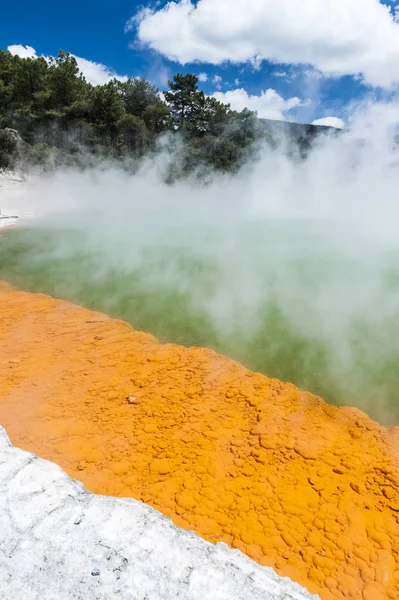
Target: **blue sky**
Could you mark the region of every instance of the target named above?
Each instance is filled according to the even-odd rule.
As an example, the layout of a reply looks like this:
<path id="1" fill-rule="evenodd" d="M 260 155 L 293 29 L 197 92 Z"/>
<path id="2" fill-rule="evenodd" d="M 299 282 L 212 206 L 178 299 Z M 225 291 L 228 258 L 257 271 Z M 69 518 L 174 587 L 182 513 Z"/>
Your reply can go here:
<path id="1" fill-rule="evenodd" d="M 70 0 L 67 5 L 41 0 L 34 2 L 23 0 L 17 3 L 8 2 L 2 7 L 0 23 L 0 47 L 24 55 L 55 55 L 61 47 L 82 59 L 80 66 L 86 77 L 94 83 L 104 82 L 114 73 L 120 76 L 143 76 L 154 82 L 160 89 L 164 89 L 170 76 L 179 71 L 202 74 L 201 88 L 240 109 L 246 105 L 258 111 L 260 116 L 310 122 L 323 118 L 347 120 L 354 104 L 368 97 L 379 98 L 395 94 L 399 78 L 399 26 L 394 18 L 396 2 L 387 0 L 384 5 L 378 0 L 286 0 L 206 0 L 147 3 L 121 0 L 112 4 L 97 0 Z"/>

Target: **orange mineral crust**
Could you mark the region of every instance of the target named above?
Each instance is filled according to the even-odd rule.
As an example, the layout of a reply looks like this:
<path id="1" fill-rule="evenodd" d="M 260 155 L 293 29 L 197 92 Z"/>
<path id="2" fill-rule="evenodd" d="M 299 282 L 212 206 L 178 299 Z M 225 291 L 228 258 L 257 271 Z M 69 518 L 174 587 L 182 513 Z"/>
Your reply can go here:
<path id="1" fill-rule="evenodd" d="M 0 287 L 0 420 L 14 444 L 60 464 L 66 471 L 96 493 L 131 497 L 145 501 L 172 518 L 176 525 L 192 529 L 210 542 L 223 541 L 300 583 L 326 600 L 339 599 L 383 600 L 399 598 L 399 508 L 398 429 L 387 430 L 356 409 L 337 409 L 291 385 L 253 373 L 231 360 L 204 348 L 188 349 L 171 344 L 163 345 L 150 335 L 133 330 L 128 324 L 43 295 L 19 292 L 4 283 Z"/>

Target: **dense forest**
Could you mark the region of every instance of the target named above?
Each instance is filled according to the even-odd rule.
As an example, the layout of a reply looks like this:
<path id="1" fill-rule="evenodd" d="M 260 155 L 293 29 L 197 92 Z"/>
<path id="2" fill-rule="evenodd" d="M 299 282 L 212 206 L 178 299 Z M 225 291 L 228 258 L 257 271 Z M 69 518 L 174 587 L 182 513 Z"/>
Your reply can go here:
<path id="1" fill-rule="evenodd" d="M 59 164 L 87 164 L 88 157 L 95 159 L 133 159 L 133 163 L 150 152 L 155 152 L 161 135 L 170 132 L 170 143 L 178 145 L 179 151 L 173 168 L 175 176 L 210 167 L 223 171 L 235 171 L 255 154 L 259 145 L 255 143 L 264 140 L 272 144 L 273 138 L 262 120 L 258 119 L 256 113 L 246 109 L 239 112 L 198 90 L 198 78 L 191 74 L 176 74 L 169 83 L 168 91 L 161 92 L 148 81 L 140 78 L 131 78 L 124 82 L 114 79 L 105 85 L 94 86 L 87 82 L 78 67 L 76 60 L 70 53 L 60 50 L 57 58 L 21 58 L 0 49 L 0 167 L 13 167 L 18 161 L 47 168 Z M 306 130 L 302 146 L 306 146 L 314 131 Z"/>

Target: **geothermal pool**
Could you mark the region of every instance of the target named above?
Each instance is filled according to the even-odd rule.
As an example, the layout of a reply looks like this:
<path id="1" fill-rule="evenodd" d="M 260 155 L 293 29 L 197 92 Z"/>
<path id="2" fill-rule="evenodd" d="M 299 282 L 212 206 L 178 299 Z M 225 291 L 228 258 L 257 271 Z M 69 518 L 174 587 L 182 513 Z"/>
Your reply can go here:
<path id="1" fill-rule="evenodd" d="M 3 232 L 0 238 L 0 278 L 28 291 L 44 292 L 127 321 L 136 329 L 152 333 L 162 341 L 173 342 L 186 346 L 202 346 L 216 350 L 265 375 L 294 383 L 302 389 L 319 395 L 331 404 L 356 406 L 384 424 L 397 424 L 399 417 L 399 285 L 398 252 L 395 248 L 355 233 L 355 228 L 319 221 L 270 219 L 256 223 L 232 224 L 226 227 L 205 222 L 153 226 L 150 235 L 133 221 L 123 234 L 94 225 L 63 228 L 60 224 Z"/>
<path id="2" fill-rule="evenodd" d="M 321 600 L 396 600 L 399 590 L 398 552 L 399 520 L 399 428 L 386 429 L 356 409 L 333 407 L 295 387 L 250 371 L 212 350 L 159 343 L 151 334 L 135 331 L 126 323 L 48 296 L 17 291 L 0 281 L 0 419 L 14 444 L 60 465 L 72 478 L 80 480 L 94 493 L 138 499 L 170 517 L 177 526 L 193 530 L 210 542 L 223 542 L 320 595 Z M 30 475 L 27 490 L 40 493 Z M 109 528 L 102 513 L 103 530 Z"/>

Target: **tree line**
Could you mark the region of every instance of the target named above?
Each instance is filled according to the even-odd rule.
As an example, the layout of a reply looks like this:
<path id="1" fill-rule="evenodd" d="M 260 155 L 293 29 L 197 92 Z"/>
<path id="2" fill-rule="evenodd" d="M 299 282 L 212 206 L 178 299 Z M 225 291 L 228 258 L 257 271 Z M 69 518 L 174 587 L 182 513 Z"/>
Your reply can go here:
<path id="1" fill-rule="evenodd" d="M 15 129 L 23 142 L 24 154 L 30 162 L 43 163 L 50 152 L 56 152 L 60 162 L 73 161 L 75 155 L 88 152 L 92 157 L 120 159 L 128 157 L 136 159 L 156 150 L 158 137 L 167 132 L 181 142 L 182 149 L 178 170 L 183 175 L 202 166 L 224 171 L 235 171 L 253 155 L 256 141 L 267 137 L 266 129 L 255 113 L 246 109 L 239 112 L 209 96 L 198 88 L 198 78 L 192 74 L 176 74 L 168 84 L 168 89 L 162 93 L 146 79 L 132 78 L 122 82 L 116 78 L 103 85 L 92 86 L 80 72 L 75 56 L 61 50 L 55 58 L 20 58 L 0 49 L 0 129 Z M 3 134 L 0 138 L 0 163 L 10 162 L 12 141 Z"/>

